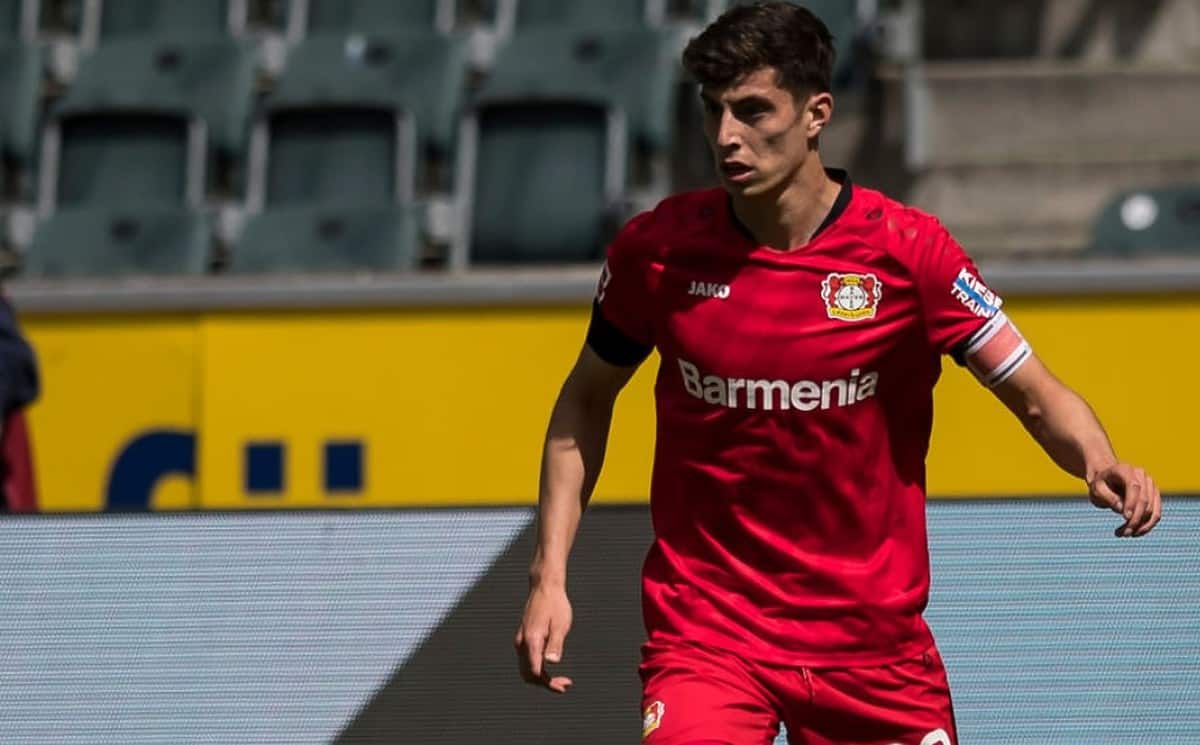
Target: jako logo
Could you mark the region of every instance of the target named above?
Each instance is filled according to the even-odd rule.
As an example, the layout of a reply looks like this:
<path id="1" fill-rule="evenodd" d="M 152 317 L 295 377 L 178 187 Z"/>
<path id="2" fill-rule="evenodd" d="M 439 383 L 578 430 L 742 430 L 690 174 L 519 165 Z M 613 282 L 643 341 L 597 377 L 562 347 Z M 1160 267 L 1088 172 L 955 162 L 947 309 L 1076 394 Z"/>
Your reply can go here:
<path id="1" fill-rule="evenodd" d="M 720 299 L 725 299 L 729 297 L 731 293 L 731 289 L 729 285 L 725 284 L 706 282 L 701 282 L 692 280 L 688 292 L 689 295 L 693 296 L 712 297 Z"/>
<path id="2" fill-rule="evenodd" d="M 875 395 L 879 377 L 878 373 L 870 372 L 860 376 L 860 369 L 852 369 L 849 379 L 837 379 L 820 382 L 805 380 L 792 383 L 782 380 L 727 378 L 702 374 L 695 365 L 680 358 L 678 362 L 686 391 L 692 396 L 712 404 L 733 408 L 772 410 L 776 408 L 783 410 L 793 408 L 803 411 L 826 410 L 832 407 L 845 407 L 864 400 Z"/>
<path id="3" fill-rule="evenodd" d="M 928 733 L 921 741 L 920 745 L 952 745 L 949 734 L 943 729 L 940 728 Z M 904 745 L 901 743 L 894 743 L 891 745 Z"/>

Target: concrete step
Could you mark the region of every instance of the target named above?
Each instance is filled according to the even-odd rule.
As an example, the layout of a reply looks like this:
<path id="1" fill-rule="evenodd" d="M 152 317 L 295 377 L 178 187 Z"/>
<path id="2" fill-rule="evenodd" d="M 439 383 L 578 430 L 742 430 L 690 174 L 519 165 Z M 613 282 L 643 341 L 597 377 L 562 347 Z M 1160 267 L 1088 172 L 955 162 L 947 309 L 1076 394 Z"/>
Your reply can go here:
<path id="1" fill-rule="evenodd" d="M 1200 155 L 1200 65 L 1183 67 L 1119 66 L 1098 67 L 1074 63 L 1038 62 L 940 63 L 883 71 L 886 86 L 900 89 L 890 97 L 903 99 L 912 165 L 921 167 L 1013 162 L 1098 162 L 1139 159 L 1170 161 Z"/>
<path id="2" fill-rule="evenodd" d="M 1055 255 L 1079 252 L 1086 247 L 1092 223 L 1103 206 L 1120 192 L 1136 188 L 1200 183 L 1200 156 L 1190 160 L 1093 163 L 1014 163 L 932 168 L 917 178 L 905 201 L 938 215 L 972 255 L 1019 254 Z"/>
<path id="3" fill-rule="evenodd" d="M 1193 0 L 1005 0 L 923 0 L 923 45 L 927 59 L 950 60 L 1011 58 L 1077 59 L 1091 62 L 1136 61 L 1178 62 L 1200 56 L 1200 4 Z"/>

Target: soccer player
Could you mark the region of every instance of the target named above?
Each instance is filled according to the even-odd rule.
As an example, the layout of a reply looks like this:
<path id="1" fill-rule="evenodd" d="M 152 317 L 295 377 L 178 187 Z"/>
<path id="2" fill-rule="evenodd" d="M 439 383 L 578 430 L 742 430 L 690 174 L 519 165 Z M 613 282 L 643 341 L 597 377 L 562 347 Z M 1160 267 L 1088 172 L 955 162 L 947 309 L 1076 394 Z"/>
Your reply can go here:
<path id="1" fill-rule="evenodd" d="M 829 89 L 833 55 L 829 31 L 811 12 L 787 2 L 734 7 L 692 40 L 682 56 L 687 71 L 700 84 L 705 130 L 723 188 L 677 195 L 629 221 L 609 248 L 584 346 L 557 399 L 546 435 L 530 591 L 515 641 L 524 680 L 564 693 L 572 681 L 553 673 L 573 617 L 566 589 L 568 551 L 600 470 L 615 397 L 653 348 L 662 357 L 656 385 L 657 441 L 650 495 L 655 538 L 644 564 L 643 737 L 647 745 L 762 744 L 771 742 L 783 721 L 795 745 L 957 745 L 944 667 L 922 614 L 928 599 L 929 572 L 925 517 L 925 462 L 941 355 L 949 353 L 1007 406 L 1057 464 L 1086 483 L 1092 504 L 1121 514 L 1117 537 L 1144 536 L 1160 520 L 1162 499 L 1146 472 L 1119 460 L 1089 405 L 1050 373 L 1018 331 L 967 255 L 935 218 L 851 182 L 845 172 L 824 168 L 817 146 L 834 108 Z"/>

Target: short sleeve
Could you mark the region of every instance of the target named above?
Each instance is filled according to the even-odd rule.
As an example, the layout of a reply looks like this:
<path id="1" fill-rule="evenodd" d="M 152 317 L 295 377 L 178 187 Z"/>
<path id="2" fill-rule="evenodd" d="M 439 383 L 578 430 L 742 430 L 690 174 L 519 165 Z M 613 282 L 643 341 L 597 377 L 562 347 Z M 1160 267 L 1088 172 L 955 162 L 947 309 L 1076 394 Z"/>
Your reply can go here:
<path id="1" fill-rule="evenodd" d="M 649 288 L 649 263 L 644 236 L 651 214 L 645 213 L 632 219 L 621 231 L 608 249 L 597 287 L 591 326 L 588 333 L 588 343 L 601 358 L 615 364 L 626 365 L 638 363 L 648 355 L 654 346 L 651 295 Z"/>
<path id="2" fill-rule="evenodd" d="M 985 285 L 975 264 L 940 222 L 931 219 L 920 245 L 916 270 L 916 279 L 921 297 L 928 341 L 940 353 L 951 353 L 980 329 L 990 319 L 1001 312 L 1002 299 Z"/>
<path id="3" fill-rule="evenodd" d="M 976 377 L 987 386 L 994 387 L 1005 380 L 1031 356 L 1031 347 L 1002 310 L 1003 300 L 984 283 L 977 267 L 945 228 L 938 221 L 933 221 L 922 251 L 918 277 L 928 340 L 935 349 L 952 355 L 959 364 L 967 366 Z"/>

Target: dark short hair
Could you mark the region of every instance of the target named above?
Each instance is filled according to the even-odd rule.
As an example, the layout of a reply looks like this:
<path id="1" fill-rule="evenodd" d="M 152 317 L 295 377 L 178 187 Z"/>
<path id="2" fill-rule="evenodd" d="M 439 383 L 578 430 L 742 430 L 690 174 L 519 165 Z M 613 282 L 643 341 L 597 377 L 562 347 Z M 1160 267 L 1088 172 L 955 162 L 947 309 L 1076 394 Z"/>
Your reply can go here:
<path id="1" fill-rule="evenodd" d="M 797 97 L 830 90 L 835 57 L 833 38 L 825 24 L 808 9 L 790 2 L 756 2 L 737 5 L 729 9 L 689 42 L 683 53 L 683 65 L 694 81 L 707 88 L 725 88 L 757 70 L 767 67 L 776 68 L 779 85 Z"/>

